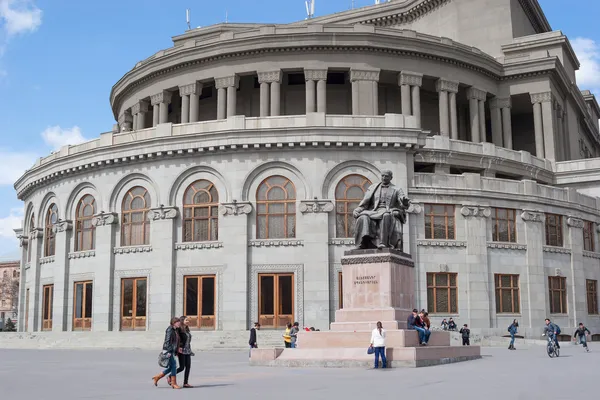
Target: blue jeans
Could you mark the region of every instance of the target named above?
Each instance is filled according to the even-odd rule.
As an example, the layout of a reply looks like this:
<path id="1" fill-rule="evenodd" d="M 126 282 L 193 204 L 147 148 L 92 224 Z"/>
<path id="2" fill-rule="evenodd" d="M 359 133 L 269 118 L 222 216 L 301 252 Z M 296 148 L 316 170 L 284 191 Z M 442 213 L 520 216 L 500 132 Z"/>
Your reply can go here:
<path id="1" fill-rule="evenodd" d="M 414 329 L 417 330 L 419 337 L 419 342 L 422 343 L 428 343 L 429 338 L 431 333 L 429 330 L 419 327 L 416 327 L 415 325 Z"/>
<path id="2" fill-rule="evenodd" d="M 587 348 L 587 340 L 585 335 L 581 336 L 579 336 L 579 344 L 582 344 L 584 348 Z"/>
<path id="3" fill-rule="evenodd" d="M 548 342 L 552 341 L 557 348 L 560 348 L 560 346 L 558 342 L 557 335 L 552 334 L 548 334 Z"/>
<path id="4" fill-rule="evenodd" d="M 379 357 L 381 356 L 382 363 L 382 367 L 385 368 L 387 367 L 387 360 L 385 354 L 385 347 L 374 347 L 374 353 L 375 359 L 374 364 L 374 368 L 378 368 L 379 362 Z"/>
<path id="5" fill-rule="evenodd" d="M 163 371 L 163 374 L 172 376 L 176 376 L 177 372 L 177 366 L 175 356 L 174 354 L 171 354 L 171 356 L 169 359 L 169 364 L 167 368 Z"/>
<path id="6" fill-rule="evenodd" d="M 514 346 L 515 336 L 515 334 L 513 333 L 510 334 L 511 337 L 510 346 Z"/>

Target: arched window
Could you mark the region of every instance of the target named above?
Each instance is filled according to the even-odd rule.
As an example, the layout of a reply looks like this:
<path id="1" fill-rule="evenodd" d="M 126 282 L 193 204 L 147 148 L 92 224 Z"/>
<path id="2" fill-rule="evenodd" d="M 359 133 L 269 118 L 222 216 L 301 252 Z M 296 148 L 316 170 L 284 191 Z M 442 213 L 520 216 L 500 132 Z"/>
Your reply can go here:
<path id="1" fill-rule="evenodd" d="M 271 176 L 263 181 L 259 186 L 257 190 L 257 239 L 283 238 L 294 238 L 295 234 L 296 194 L 294 185 L 290 180 L 282 176 Z"/>
<path id="2" fill-rule="evenodd" d="M 353 216 L 353 212 L 363 198 L 371 183 L 366 177 L 354 174 L 355 175 L 349 175 L 342 179 L 338 184 L 335 191 L 336 205 L 336 237 L 341 238 L 346 238 L 353 237 L 355 232 L 355 220 Z"/>
<path id="3" fill-rule="evenodd" d="M 76 236 L 75 251 L 80 251 L 93 250 L 95 247 L 95 228 L 92 224 L 93 217 L 96 212 L 96 205 L 94 197 L 90 195 L 86 195 L 78 202 L 76 213 L 75 234 Z"/>
<path id="4" fill-rule="evenodd" d="M 33 245 L 31 239 L 28 243 L 27 248 L 27 262 L 31 262 L 32 251 Z M 35 227 L 35 222 L 34 213 L 32 213 L 31 216 L 29 224 L 29 232 L 33 231 Z"/>
<path id="5" fill-rule="evenodd" d="M 219 200 L 217 190 L 213 183 L 207 180 L 198 180 L 189 186 L 184 194 L 183 205 L 184 214 L 183 229 L 183 242 L 189 242 L 212 241 L 218 240 L 218 206 Z"/>
<path id="6" fill-rule="evenodd" d="M 145 188 L 137 186 L 128 191 L 123 200 L 122 207 L 121 238 L 121 246 L 132 246 L 149 244 L 149 224 L 147 220 L 147 216 L 150 205 L 150 196 Z"/>
<path id="7" fill-rule="evenodd" d="M 49 208 L 46 216 L 45 225 L 45 246 L 44 257 L 55 255 L 55 244 L 56 246 L 55 238 L 55 234 L 53 230 L 54 225 L 58 222 L 58 209 L 56 204 L 52 204 Z"/>

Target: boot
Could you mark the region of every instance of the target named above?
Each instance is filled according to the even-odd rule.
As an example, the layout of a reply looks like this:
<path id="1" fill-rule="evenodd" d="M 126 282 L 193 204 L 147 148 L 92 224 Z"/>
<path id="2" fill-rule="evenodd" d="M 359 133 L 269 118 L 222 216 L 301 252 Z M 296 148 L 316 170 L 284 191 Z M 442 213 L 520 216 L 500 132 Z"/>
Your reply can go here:
<path id="1" fill-rule="evenodd" d="M 176 376 L 172 376 L 171 379 L 171 387 L 174 389 L 181 389 L 181 387 L 177 385 L 177 383 Z"/>
<path id="2" fill-rule="evenodd" d="M 170 387 L 171 385 L 171 377 L 170 375 L 165 379 L 167 379 L 167 383 L 168 383 Z"/>
<path id="3" fill-rule="evenodd" d="M 157 386 L 159 380 L 163 378 L 165 375 L 165 374 L 161 372 L 161 373 L 153 377 L 152 380 L 154 381 L 154 385 Z"/>

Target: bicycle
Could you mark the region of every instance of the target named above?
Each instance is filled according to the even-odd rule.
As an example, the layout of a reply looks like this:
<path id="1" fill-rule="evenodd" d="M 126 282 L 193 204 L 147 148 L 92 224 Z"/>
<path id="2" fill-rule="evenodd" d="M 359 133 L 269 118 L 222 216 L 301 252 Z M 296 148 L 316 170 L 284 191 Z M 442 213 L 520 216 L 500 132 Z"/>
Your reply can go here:
<path id="1" fill-rule="evenodd" d="M 548 356 L 551 358 L 560 356 L 560 350 L 556 345 L 553 339 L 553 336 L 548 335 L 547 338 L 548 338 L 547 351 Z M 546 336 L 544 333 L 542 336 Z"/>

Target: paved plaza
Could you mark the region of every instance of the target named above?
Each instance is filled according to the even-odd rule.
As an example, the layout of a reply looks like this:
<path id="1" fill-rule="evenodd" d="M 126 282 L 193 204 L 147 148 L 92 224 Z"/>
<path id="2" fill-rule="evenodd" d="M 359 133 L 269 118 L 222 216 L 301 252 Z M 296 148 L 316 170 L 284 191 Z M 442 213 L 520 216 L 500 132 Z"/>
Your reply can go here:
<path id="1" fill-rule="evenodd" d="M 291 369 L 248 366 L 247 352 L 199 353 L 194 359 L 191 382 L 196 388 L 176 391 L 169 388 L 163 379 L 157 388 L 152 385 L 151 378 L 158 370 L 155 353 L 143 351 L 0 350 L 0 388 L 12 398 L 49 400 L 54 399 L 163 399 L 167 398 L 188 399 L 208 398 L 223 399 L 276 399 L 295 400 L 344 398 L 369 399 L 413 393 L 411 398 L 432 399 L 539 399 L 549 396 L 553 399 L 572 399 L 578 396 L 588 397 L 596 393 L 597 366 L 600 362 L 600 347 L 591 345 L 592 352 L 586 354 L 581 347 L 565 343 L 562 348 L 562 356 L 557 359 L 549 359 L 541 346 L 515 351 L 497 348 L 482 348 L 484 358 L 475 361 L 427 368 L 379 370 L 351 369 Z"/>

